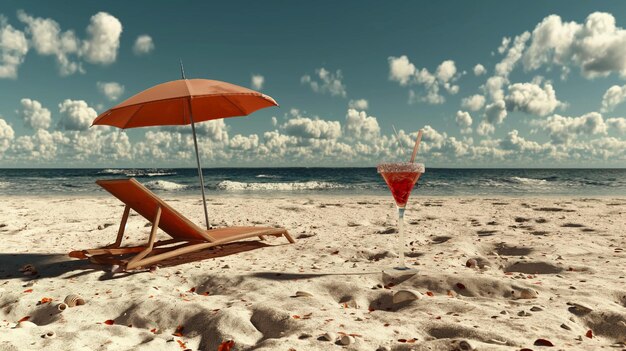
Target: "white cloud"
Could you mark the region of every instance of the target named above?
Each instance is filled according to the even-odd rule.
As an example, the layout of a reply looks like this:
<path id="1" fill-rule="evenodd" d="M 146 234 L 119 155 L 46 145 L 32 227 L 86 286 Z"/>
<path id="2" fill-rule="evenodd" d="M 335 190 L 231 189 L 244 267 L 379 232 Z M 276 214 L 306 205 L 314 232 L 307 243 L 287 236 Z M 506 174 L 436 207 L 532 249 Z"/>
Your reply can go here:
<path id="1" fill-rule="evenodd" d="M 14 130 L 12 128 L 4 119 L 0 118 L 0 153 L 0 158 L 2 158 L 3 153 L 9 148 L 15 136 Z"/>
<path id="2" fill-rule="evenodd" d="M 152 37 L 144 34 L 137 37 L 135 42 L 133 46 L 133 51 L 135 55 L 139 56 L 148 54 L 154 50 L 155 46 Z"/>
<path id="3" fill-rule="evenodd" d="M 503 37 L 501 43 L 501 45 L 497 48 L 498 53 L 503 54 L 508 48 L 511 42 L 511 38 L 509 37 Z"/>
<path id="4" fill-rule="evenodd" d="M 578 66 L 585 77 L 590 78 L 617 73 L 624 77 L 626 73 L 626 30 L 615 25 L 615 18 L 610 13 L 594 12 L 587 17 L 584 23 L 570 22 L 565 22 L 557 15 L 552 15 L 545 18 L 537 25 L 533 31 L 529 47 L 523 57 L 524 67 L 528 70 L 537 69 L 545 64 L 553 64 L 561 66 Z"/>
<path id="5" fill-rule="evenodd" d="M 344 128 L 346 136 L 354 138 L 356 140 L 362 140 L 368 142 L 376 140 L 380 137 L 380 128 L 376 118 L 372 116 L 367 116 L 366 112 L 357 110 L 350 108 L 347 113 Z"/>
<path id="6" fill-rule="evenodd" d="M 48 129 L 51 124 L 51 112 L 47 108 L 43 107 L 41 103 L 35 100 L 32 100 L 27 98 L 23 98 L 20 102 L 22 106 L 21 110 L 16 111 L 20 117 L 24 120 L 24 124 L 30 128 L 35 130 L 40 129 Z"/>
<path id="7" fill-rule="evenodd" d="M 486 72 L 486 71 L 485 67 L 481 64 L 474 65 L 473 72 L 475 76 L 479 76 L 485 74 Z"/>
<path id="8" fill-rule="evenodd" d="M 28 42 L 23 32 L 14 28 L 6 23 L 6 20 L 0 15 L 0 78 L 17 78 L 17 72 L 18 68 L 22 63 L 28 51 Z"/>
<path id="9" fill-rule="evenodd" d="M 73 100 L 67 99 L 58 105 L 62 117 L 59 123 L 60 127 L 66 130 L 70 130 L 83 131 L 88 129 L 92 122 L 97 116 L 97 112 L 92 108 L 83 100 Z"/>
<path id="10" fill-rule="evenodd" d="M 343 78 L 341 70 L 338 70 L 334 73 L 331 72 L 322 67 L 323 68 L 316 69 L 316 74 L 319 80 L 317 80 L 309 75 L 305 75 L 301 77 L 301 83 L 304 84 L 309 85 L 312 90 L 317 93 L 328 93 L 332 96 L 336 96 L 347 97 L 346 87 L 342 81 Z"/>
<path id="11" fill-rule="evenodd" d="M 540 126 L 546 130 L 554 144 L 568 144 L 575 139 L 576 136 L 583 135 L 607 134 L 607 126 L 600 114 L 596 112 L 592 112 L 579 117 L 566 117 L 558 115 L 554 115 L 545 120 L 535 121 L 531 121 L 531 125 Z"/>
<path id="12" fill-rule="evenodd" d="M 91 17 L 90 22 L 87 28 L 88 40 L 80 40 L 73 30 L 62 31 L 58 22 L 48 18 L 36 18 L 20 10 L 17 18 L 26 25 L 26 32 L 30 37 L 32 46 L 38 54 L 46 56 L 54 56 L 62 76 L 85 72 L 80 60 L 84 59 L 90 63 L 106 65 L 112 63 L 116 60 L 122 26 L 118 19 L 107 13 L 101 12 Z"/>
<path id="13" fill-rule="evenodd" d="M 491 124 L 485 120 L 483 120 L 477 127 L 475 132 L 479 135 L 484 136 L 495 133 L 495 127 Z"/>
<path id="14" fill-rule="evenodd" d="M 399 84 L 404 86 L 408 84 L 412 80 L 414 75 L 416 71 L 416 67 L 411 63 L 406 55 L 403 55 L 399 57 L 388 57 L 389 66 L 390 70 L 389 77 L 390 80 L 399 82 Z"/>
<path id="15" fill-rule="evenodd" d="M 256 90 L 260 90 L 263 88 L 264 82 L 264 76 L 255 74 L 251 76 L 251 84 L 252 88 Z"/>
<path id="16" fill-rule="evenodd" d="M 278 123 L 278 121 L 276 117 L 274 115 L 271 119 L 272 126 L 276 127 Z"/>
<path id="17" fill-rule="evenodd" d="M 613 85 L 607 90 L 603 96 L 602 100 L 602 104 L 601 111 L 604 112 L 608 112 L 613 111 L 615 107 L 623 102 L 626 98 L 626 86 L 621 87 L 617 85 Z"/>
<path id="18" fill-rule="evenodd" d="M 125 87 L 117 82 L 97 82 L 97 86 L 101 93 L 105 95 L 109 101 L 113 101 L 118 100 L 120 96 L 124 94 Z"/>
<path id="19" fill-rule="evenodd" d="M 485 103 L 485 99 L 484 95 L 476 94 L 462 99 L 461 104 L 462 107 L 471 111 L 477 111 L 481 109 L 484 105 Z"/>
<path id="20" fill-rule="evenodd" d="M 503 89 L 504 85 L 508 83 L 508 81 L 506 78 L 499 76 L 493 76 L 488 78 L 485 84 L 480 88 L 483 90 L 491 97 L 492 101 L 503 100 L 504 98 L 504 91 Z"/>
<path id="21" fill-rule="evenodd" d="M 356 100 L 350 100 L 348 104 L 348 107 L 352 109 L 361 110 L 361 111 L 366 110 L 370 107 L 369 106 L 368 100 L 364 99 L 360 99 Z"/>
<path id="22" fill-rule="evenodd" d="M 513 130 L 508 133 L 506 137 L 499 142 L 500 147 L 504 150 L 511 150 L 525 152 L 538 152 L 545 149 L 545 147 L 536 142 L 527 140 L 519 135 L 519 133 L 517 130 Z"/>
<path id="23" fill-rule="evenodd" d="M 626 134 L 626 118 L 621 117 L 619 118 L 609 118 L 605 121 L 608 127 L 614 129 L 618 132 L 624 134 Z"/>
<path id="24" fill-rule="evenodd" d="M 459 86 L 453 83 L 462 75 L 457 73 L 455 62 L 451 60 L 445 60 L 438 66 L 434 74 L 429 72 L 426 68 L 418 69 L 410 62 L 407 56 L 404 55 L 400 57 L 389 57 L 388 60 L 390 72 L 389 79 L 393 81 L 397 81 L 401 86 L 416 85 L 421 85 L 426 91 L 426 96 L 419 96 L 417 92 L 413 90 L 409 90 L 409 105 L 418 101 L 423 101 L 432 104 L 443 104 L 446 98 L 440 94 L 441 88 L 445 89 L 448 93 L 453 95 L 459 92 Z"/>
<path id="25" fill-rule="evenodd" d="M 329 121 L 318 119 L 312 119 L 305 117 L 297 117 L 289 120 L 282 126 L 287 135 L 305 139 L 338 139 L 341 135 L 341 126 L 339 121 Z"/>
<path id="26" fill-rule="evenodd" d="M 530 83 L 516 83 L 508 86 L 508 94 L 505 98 L 507 109 L 510 111 L 520 111 L 539 116 L 545 116 L 554 112 L 555 109 L 564 105 L 562 102 L 557 99 L 554 89 L 550 83 L 544 83 L 543 88 L 536 84 Z"/>
<path id="27" fill-rule="evenodd" d="M 203 137 L 198 139 L 199 143 L 201 139 L 207 139 L 214 142 L 227 143 L 229 138 L 228 131 L 228 127 L 223 119 L 216 119 L 195 123 L 196 135 Z M 183 134 L 192 134 L 192 129 L 190 125 L 182 125 L 180 126 L 176 126 L 162 127 L 161 130 L 169 132 L 177 132 Z"/>
<path id="28" fill-rule="evenodd" d="M 257 134 L 252 134 L 246 137 L 240 134 L 238 134 L 231 138 L 229 142 L 229 146 L 231 149 L 238 150 L 248 151 L 257 149 L 259 145 L 259 138 Z"/>
<path id="29" fill-rule="evenodd" d="M 504 100 L 499 100 L 487 105 L 485 109 L 485 117 L 487 121 L 491 124 L 499 124 L 503 122 L 507 115 L 506 105 Z"/>
<path id="30" fill-rule="evenodd" d="M 122 31 L 122 24 L 117 18 L 105 12 L 100 12 L 90 18 L 90 23 L 87 28 L 88 39 L 84 41 L 82 50 L 87 61 L 91 63 L 102 64 L 106 65 L 115 62 L 119 45 L 119 41 Z"/>
<path id="31" fill-rule="evenodd" d="M 456 118 L 455 120 L 457 124 L 461 129 L 461 133 L 464 134 L 470 134 L 472 131 L 471 126 L 473 121 L 471 115 L 467 112 L 466 112 L 459 110 L 456 114 Z"/>
<path id="32" fill-rule="evenodd" d="M 495 65 L 495 70 L 497 75 L 504 77 L 508 77 L 509 74 L 513 69 L 522 56 L 526 43 L 531 36 L 529 32 L 525 32 L 520 35 L 515 37 L 513 44 L 509 47 L 506 55 L 502 61 Z"/>
<path id="33" fill-rule="evenodd" d="M 72 30 L 62 32 L 58 23 L 51 19 L 35 18 L 20 10 L 18 13 L 18 19 L 27 25 L 26 30 L 30 37 L 32 45 L 36 52 L 41 55 L 51 55 L 55 57 L 58 65 L 60 74 L 64 76 L 83 71 L 80 63 L 74 60 L 70 59 L 69 55 L 79 56 L 81 43 Z"/>

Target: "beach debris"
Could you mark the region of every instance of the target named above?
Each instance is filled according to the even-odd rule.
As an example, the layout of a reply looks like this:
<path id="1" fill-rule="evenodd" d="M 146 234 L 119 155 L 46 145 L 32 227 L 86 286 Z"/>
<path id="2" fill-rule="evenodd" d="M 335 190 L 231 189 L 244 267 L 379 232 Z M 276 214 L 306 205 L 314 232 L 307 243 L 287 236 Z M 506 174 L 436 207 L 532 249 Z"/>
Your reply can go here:
<path id="1" fill-rule="evenodd" d="M 298 338 L 301 339 L 307 339 L 312 337 L 312 335 L 307 333 L 303 333 L 299 335 Z"/>
<path id="2" fill-rule="evenodd" d="M 114 273 L 120 273 L 124 272 L 124 268 L 119 265 L 112 265 L 111 268 L 111 272 Z"/>
<path id="3" fill-rule="evenodd" d="M 551 347 L 555 345 L 550 341 L 546 339 L 540 338 L 538 339 L 536 339 L 534 343 L 535 346 L 546 346 Z"/>
<path id="4" fill-rule="evenodd" d="M 569 308 L 570 312 L 576 312 L 585 314 L 593 311 L 590 307 L 577 303 L 571 302 L 567 302 L 567 305 L 572 306 Z"/>
<path id="5" fill-rule="evenodd" d="M 60 312 L 61 312 L 65 311 L 68 307 L 69 306 L 65 303 L 60 303 L 56 305 L 56 309 Z"/>
<path id="6" fill-rule="evenodd" d="M 42 338 L 51 338 L 55 336 L 55 332 L 54 331 L 50 331 L 46 333 L 41 335 Z"/>
<path id="7" fill-rule="evenodd" d="M 86 304 L 85 303 L 85 301 L 80 295 L 76 294 L 71 294 L 67 296 L 66 296 L 64 300 L 65 304 L 67 304 L 67 307 L 74 307 L 82 305 Z"/>
<path id="8" fill-rule="evenodd" d="M 393 234 L 398 232 L 396 227 L 388 227 L 384 229 L 382 229 L 377 231 L 376 234 Z"/>
<path id="9" fill-rule="evenodd" d="M 466 261 L 466 267 L 471 268 L 477 268 L 478 266 L 478 261 L 475 259 L 471 258 Z"/>
<path id="10" fill-rule="evenodd" d="M 470 342 L 466 340 L 460 340 L 458 346 L 458 350 L 465 351 L 472 351 L 476 349 L 476 347 Z M 497 341 L 493 339 L 492 339 L 491 341 Z"/>
<path id="11" fill-rule="evenodd" d="M 109 325 L 114 325 L 115 323 L 115 321 L 111 319 L 104 321 L 104 324 Z"/>
<path id="12" fill-rule="evenodd" d="M 348 335 L 344 335 L 339 339 L 339 343 L 342 345 L 350 345 L 354 343 L 355 342 L 355 338 L 352 336 Z"/>
<path id="13" fill-rule="evenodd" d="M 420 292 L 406 289 L 407 290 L 400 290 L 394 293 L 392 299 L 393 303 L 396 304 L 408 301 L 412 301 L 421 299 L 422 295 Z"/>
<path id="14" fill-rule="evenodd" d="M 564 323 L 560 325 L 560 327 L 566 330 L 571 330 L 571 326 L 570 328 L 567 324 Z"/>
<path id="15" fill-rule="evenodd" d="M 106 223 L 102 225 L 98 225 L 97 229 L 100 230 L 106 229 L 106 228 L 115 224 L 112 223 Z"/>
<path id="16" fill-rule="evenodd" d="M 534 306 L 530 308 L 530 311 L 535 312 L 543 311 L 544 309 L 538 306 Z"/>
<path id="17" fill-rule="evenodd" d="M 591 339 L 592 337 L 593 339 L 593 333 L 591 329 L 589 329 L 586 333 L 585 335 L 586 337 Z"/>
<path id="18" fill-rule="evenodd" d="M 522 310 L 520 311 L 519 311 L 517 315 L 520 316 L 524 317 L 533 315 L 529 312 Z"/>
<path id="19" fill-rule="evenodd" d="M 533 289 L 527 288 L 522 288 L 518 290 L 512 290 L 512 296 L 517 299 L 533 299 L 538 297 L 538 292 Z"/>
<path id="20" fill-rule="evenodd" d="M 22 320 L 20 321 L 19 321 L 16 327 L 19 328 L 29 328 L 36 327 L 38 326 L 34 323 L 27 320 Z"/>
<path id="21" fill-rule="evenodd" d="M 33 264 L 27 264 L 23 266 L 18 270 L 21 272 L 26 276 L 31 276 L 39 274 L 36 268 Z"/>
<path id="22" fill-rule="evenodd" d="M 321 336 L 321 339 L 324 340 L 328 341 L 333 342 L 337 340 L 337 334 L 332 332 L 327 332 Z"/>
<path id="23" fill-rule="evenodd" d="M 231 351 L 231 348 L 233 348 L 235 344 L 236 343 L 232 340 L 228 340 L 223 342 L 218 346 L 217 351 Z"/>
<path id="24" fill-rule="evenodd" d="M 297 291 L 295 294 L 296 297 L 313 297 L 314 295 L 308 292 L 304 291 Z"/>

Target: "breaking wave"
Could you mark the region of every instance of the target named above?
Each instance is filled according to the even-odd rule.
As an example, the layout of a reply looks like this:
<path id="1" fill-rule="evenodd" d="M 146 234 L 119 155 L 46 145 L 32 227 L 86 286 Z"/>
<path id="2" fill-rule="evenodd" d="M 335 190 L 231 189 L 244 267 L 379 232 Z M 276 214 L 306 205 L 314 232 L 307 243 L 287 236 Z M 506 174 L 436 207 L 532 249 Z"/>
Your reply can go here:
<path id="1" fill-rule="evenodd" d="M 528 185 L 544 185 L 548 183 L 548 180 L 544 179 L 539 179 L 520 177 L 514 176 L 509 179 L 512 183 L 514 183 Z"/>
<path id="2" fill-rule="evenodd" d="M 318 181 L 296 182 L 283 183 L 279 182 L 275 183 L 246 182 L 228 181 L 220 181 L 216 186 L 217 189 L 222 190 L 232 190 L 236 191 L 247 190 L 253 190 L 251 191 L 260 190 L 264 191 L 267 190 L 282 191 L 305 190 L 316 190 L 339 189 L 346 189 L 350 187 L 338 183 Z"/>
<path id="3" fill-rule="evenodd" d="M 120 174 L 129 177 L 146 177 L 163 176 L 167 176 L 176 175 L 177 173 L 173 171 L 169 170 L 147 169 L 149 170 L 135 169 L 105 169 L 97 173 L 99 174 L 106 174 L 115 175 Z"/>
<path id="4" fill-rule="evenodd" d="M 145 183 L 144 185 L 150 189 L 155 190 L 173 191 L 185 189 L 187 186 L 173 182 L 161 180 L 156 180 L 154 181 L 150 181 Z"/>

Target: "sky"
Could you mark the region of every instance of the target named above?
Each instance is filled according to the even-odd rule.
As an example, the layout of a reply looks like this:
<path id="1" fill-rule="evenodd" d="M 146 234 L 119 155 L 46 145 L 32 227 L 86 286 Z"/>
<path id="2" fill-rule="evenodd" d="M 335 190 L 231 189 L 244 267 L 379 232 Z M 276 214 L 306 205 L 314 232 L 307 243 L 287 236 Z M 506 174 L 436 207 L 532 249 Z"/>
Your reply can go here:
<path id="1" fill-rule="evenodd" d="M 431 167 L 626 167 L 626 2 L 609 1 L 435 1 L 340 1 L 274 1 L 233 3 L 197 1 L 86 1 L 62 2 L 9 0 L 0 2 L 0 167 L 195 167 L 190 127 L 121 129 L 89 125 L 96 116 L 150 86 L 180 78 L 179 59 L 184 63 L 187 78 L 216 79 L 255 89 L 275 98 L 281 106 L 258 111 L 247 117 L 198 123 L 200 157 L 205 167 L 372 166 L 382 161 L 407 160 L 419 128 L 424 132 L 418 159 Z"/>

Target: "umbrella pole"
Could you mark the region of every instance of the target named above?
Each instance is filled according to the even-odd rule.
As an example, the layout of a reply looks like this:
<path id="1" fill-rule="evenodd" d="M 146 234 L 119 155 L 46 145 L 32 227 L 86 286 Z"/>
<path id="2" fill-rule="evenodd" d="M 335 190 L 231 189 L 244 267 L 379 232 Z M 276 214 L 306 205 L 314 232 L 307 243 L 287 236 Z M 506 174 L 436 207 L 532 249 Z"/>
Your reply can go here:
<path id="1" fill-rule="evenodd" d="M 203 207 L 207 229 L 210 229 L 208 217 L 208 213 L 206 205 L 206 201 L 204 185 L 203 175 L 199 157 L 197 141 L 195 127 L 193 120 L 192 114 L 190 112 L 190 116 L 193 138 L 194 144 L 197 163 L 199 178 L 200 178 L 201 188 L 203 203 Z"/>

